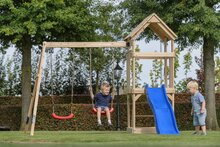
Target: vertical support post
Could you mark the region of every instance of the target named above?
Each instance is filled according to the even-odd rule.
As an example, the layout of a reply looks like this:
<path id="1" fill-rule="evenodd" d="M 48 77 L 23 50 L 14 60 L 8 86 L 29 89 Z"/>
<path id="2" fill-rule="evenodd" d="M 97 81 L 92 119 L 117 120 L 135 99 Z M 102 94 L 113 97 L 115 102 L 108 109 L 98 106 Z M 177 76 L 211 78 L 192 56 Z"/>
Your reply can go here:
<path id="1" fill-rule="evenodd" d="M 164 80 L 165 86 L 167 89 L 168 84 L 167 86 L 168 83 L 167 78 L 167 60 L 165 57 L 164 62 Z M 164 52 L 167 52 L 167 38 L 165 38 L 164 41 Z"/>
<path id="2" fill-rule="evenodd" d="M 40 86 L 42 74 L 44 60 L 44 56 L 46 48 L 45 43 L 43 43 L 43 46 L 41 56 L 39 62 L 38 74 L 37 75 L 38 79 L 36 85 L 36 91 L 34 97 L 35 101 L 34 102 L 33 115 L 32 115 L 31 130 L 30 135 L 32 136 L 34 135 L 34 131 L 36 119 L 37 109 L 39 96 Z"/>
<path id="3" fill-rule="evenodd" d="M 176 58 L 170 58 L 169 61 L 169 65 L 170 69 L 169 76 L 170 80 L 169 81 L 169 86 L 170 88 L 174 88 L 174 59 Z M 174 49 L 174 40 L 171 40 L 171 52 L 175 52 Z M 174 94 L 172 94 L 172 104 L 174 110 Z"/>
<path id="4" fill-rule="evenodd" d="M 135 106 L 136 108 L 135 101 L 135 94 L 132 93 L 132 126 L 133 130 L 135 130 L 136 120 L 136 116 L 135 118 L 136 114 L 136 110 Z M 132 57 L 132 92 L 135 88 L 135 80 L 136 82 L 135 73 L 135 68 L 136 70 L 135 63 L 135 57 Z M 132 54 L 136 53 L 135 52 L 136 46 L 134 41 L 132 39 L 131 47 L 132 45 Z"/>
<path id="5" fill-rule="evenodd" d="M 28 113 L 25 126 L 25 132 L 28 131 L 30 126 L 29 127 L 30 122 L 29 124 L 31 116 L 33 109 L 34 102 L 35 98 L 36 90 L 36 84 L 38 81 L 38 77 L 36 77 L 34 88 L 32 93 L 31 100 L 29 106 Z"/>
<path id="6" fill-rule="evenodd" d="M 170 70 L 169 75 L 170 73 L 169 78 L 170 76 L 169 84 L 170 88 L 173 88 L 174 86 L 174 58 L 169 58 L 170 61 L 169 62 L 170 66 L 169 64 L 170 68 Z M 174 52 L 174 40 L 171 40 L 171 52 Z"/>
<path id="7" fill-rule="evenodd" d="M 38 77 L 38 73 L 36 73 L 35 83 L 34 86 L 32 94 L 31 99 L 29 106 L 28 113 L 26 121 L 25 130 L 25 132 L 29 130 L 30 129 L 30 125 L 32 124 L 29 123 L 33 112 L 33 108 L 35 99 L 36 89 L 37 86 L 36 86 L 38 82 L 39 78 Z M 38 70 L 40 68 L 40 64 L 38 64 Z M 40 63 L 40 59 L 38 62 Z"/>
<path id="8" fill-rule="evenodd" d="M 130 64 L 131 66 L 130 62 L 131 64 L 130 57 L 130 49 L 132 48 L 129 48 L 129 50 L 126 58 L 127 58 L 126 68 L 127 76 L 127 127 L 130 128 L 131 126 L 130 121 L 131 123 L 130 112 L 130 93 L 129 95 L 130 91 L 129 93 L 130 89 Z"/>

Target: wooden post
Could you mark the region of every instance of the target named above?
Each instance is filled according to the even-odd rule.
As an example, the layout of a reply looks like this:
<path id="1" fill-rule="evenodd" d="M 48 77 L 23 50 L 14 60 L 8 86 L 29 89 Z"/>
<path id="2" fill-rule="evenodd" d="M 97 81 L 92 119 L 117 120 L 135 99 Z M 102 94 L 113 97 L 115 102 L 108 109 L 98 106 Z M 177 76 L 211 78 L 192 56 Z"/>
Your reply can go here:
<path id="1" fill-rule="evenodd" d="M 170 68 L 169 77 L 170 78 L 169 82 L 169 86 L 170 88 L 174 88 L 174 59 L 176 58 L 172 58 L 168 59 L 171 60 L 169 62 L 170 66 L 169 64 Z M 174 49 L 174 40 L 171 40 L 171 52 L 175 52 Z M 172 104 L 174 110 L 174 92 L 172 95 Z"/>
<path id="2" fill-rule="evenodd" d="M 33 115 L 32 115 L 31 130 L 30 135 L 32 136 L 34 135 L 34 131 L 36 120 L 37 109 L 39 96 L 40 86 L 42 74 L 44 60 L 44 56 L 46 48 L 45 44 L 43 44 L 43 46 L 41 56 L 39 62 L 38 74 L 37 75 L 38 79 L 36 85 L 36 91 L 34 97 L 35 101 L 34 102 Z"/>
<path id="3" fill-rule="evenodd" d="M 134 132 L 136 125 L 136 105 L 135 98 L 135 94 L 132 94 L 132 128 L 133 132 Z"/>
<path id="4" fill-rule="evenodd" d="M 131 122 L 130 115 L 130 96 L 131 95 L 127 94 L 127 128 L 130 128 L 131 124 L 129 123 Z"/>
<path id="5" fill-rule="evenodd" d="M 170 78 L 169 84 L 170 88 L 174 88 L 174 58 L 169 58 L 170 61 L 169 62 L 170 66 L 169 64 L 170 68 L 169 76 Z M 171 40 L 171 52 L 175 53 L 174 52 L 174 40 Z"/>
<path id="6" fill-rule="evenodd" d="M 134 131 L 135 129 L 136 119 L 135 114 L 136 116 L 136 110 L 135 106 L 136 108 L 135 99 L 135 94 L 132 93 L 132 127 Z M 135 88 L 135 79 L 136 81 L 135 72 L 135 59 L 136 58 L 132 57 L 132 92 Z M 134 41 L 132 39 L 132 45 L 131 43 L 132 49 L 132 54 L 136 53 L 135 52 L 136 46 Z"/>
<path id="7" fill-rule="evenodd" d="M 32 93 L 31 100 L 29 106 L 27 118 L 25 126 L 25 132 L 29 130 L 30 125 L 29 121 L 30 122 L 32 111 L 33 113 L 33 107 L 35 98 L 36 90 L 36 84 L 38 81 L 38 77 L 36 77 L 34 88 Z"/>
<path id="8" fill-rule="evenodd" d="M 167 78 L 167 60 L 165 57 L 164 62 L 164 80 L 165 86 L 167 89 L 167 81 L 168 83 Z M 164 52 L 167 52 L 167 38 L 165 38 L 164 41 Z"/>
<path id="9" fill-rule="evenodd" d="M 29 130 L 30 129 L 30 125 L 32 124 L 29 123 L 33 112 L 33 108 L 35 99 L 36 90 L 36 86 L 39 78 L 38 79 L 38 74 L 37 72 L 36 77 L 34 87 L 32 94 L 30 103 L 27 117 L 25 128 L 25 132 Z M 38 70 L 40 68 L 40 64 L 39 63 L 38 66 Z M 39 62 L 40 63 L 40 59 Z"/>
<path id="10" fill-rule="evenodd" d="M 127 127 L 130 128 L 131 127 L 130 122 L 131 122 L 130 113 L 130 93 L 129 95 L 130 87 L 130 68 L 131 64 L 129 63 L 131 63 L 130 58 L 130 49 L 132 48 L 129 48 L 129 49 L 126 59 L 127 57 L 126 73 L 127 71 Z"/>

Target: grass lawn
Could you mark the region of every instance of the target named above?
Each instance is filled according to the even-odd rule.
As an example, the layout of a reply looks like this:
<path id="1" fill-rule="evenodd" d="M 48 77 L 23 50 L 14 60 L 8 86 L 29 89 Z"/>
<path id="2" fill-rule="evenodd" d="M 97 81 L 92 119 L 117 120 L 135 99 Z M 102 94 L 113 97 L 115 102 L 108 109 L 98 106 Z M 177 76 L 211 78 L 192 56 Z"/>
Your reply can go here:
<path id="1" fill-rule="evenodd" d="M 185 147 L 192 146 L 220 146 L 220 131 L 210 131 L 207 136 L 195 136 L 191 135 L 192 131 L 182 131 L 179 136 L 148 134 L 132 134 L 125 132 L 121 132 L 111 131 L 107 132 L 101 131 L 46 131 L 36 131 L 34 136 L 31 137 L 23 132 L 13 131 L 8 132 L 0 132 L 0 147 L 26 147 L 30 146 L 35 147 L 35 146 L 46 147 L 56 147 L 61 146 L 65 147 L 74 146 L 84 146 L 95 147 L 104 146 L 106 147 L 115 145 L 116 146 L 127 146 L 125 147 L 137 146 L 141 147 L 142 146 L 185 146 Z"/>

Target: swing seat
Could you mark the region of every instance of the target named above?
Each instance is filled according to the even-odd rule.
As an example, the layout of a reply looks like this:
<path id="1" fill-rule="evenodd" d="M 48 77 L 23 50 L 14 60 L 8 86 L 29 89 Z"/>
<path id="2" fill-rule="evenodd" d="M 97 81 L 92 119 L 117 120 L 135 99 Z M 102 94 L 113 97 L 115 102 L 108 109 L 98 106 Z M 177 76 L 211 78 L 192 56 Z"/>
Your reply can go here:
<path id="1" fill-rule="evenodd" d="M 62 120 L 66 120 L 70 119 L 74 117 L 74 114 L 72 112 L 70 115 L 66 116 L 59 116 L 54 113 L 52 113 L 52 117 L 55 119 Z"/>
<path id="2" fill-rule="evenodd" d="M 92 110 L 93 113 L 97 114 L 97 108 L 94 107 Z M 109 110 L 110 113 L 114 112 L 114 108 L 112 106 Z M 104 115 L 107 113 L 105 111 L 101 111 L 101 114 Z"/>

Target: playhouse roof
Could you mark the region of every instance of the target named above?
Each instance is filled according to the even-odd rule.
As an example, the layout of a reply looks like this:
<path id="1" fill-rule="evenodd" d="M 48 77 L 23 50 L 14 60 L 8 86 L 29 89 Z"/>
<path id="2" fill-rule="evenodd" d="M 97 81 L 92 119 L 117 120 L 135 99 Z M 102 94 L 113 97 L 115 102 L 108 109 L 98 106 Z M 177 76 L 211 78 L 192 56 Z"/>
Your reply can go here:
<path id="1" fill-rule="evenodd" d="M 155 32 L 158 37 L 162 40 L 164 41 L 165 39 L 170 40 L 174 40 L 178 37 L 177 36 L 158 16 L 154 13 L 147 17 L 135 28 L 132 31 L 124 40 L 134 40 L 148 27 L 154 32 Z"/>

